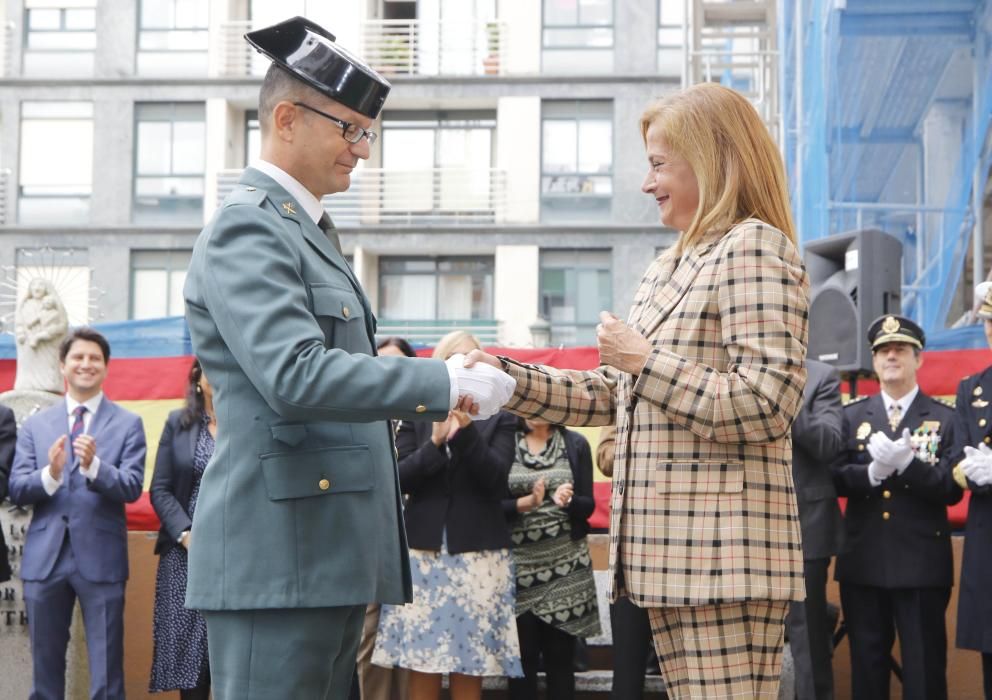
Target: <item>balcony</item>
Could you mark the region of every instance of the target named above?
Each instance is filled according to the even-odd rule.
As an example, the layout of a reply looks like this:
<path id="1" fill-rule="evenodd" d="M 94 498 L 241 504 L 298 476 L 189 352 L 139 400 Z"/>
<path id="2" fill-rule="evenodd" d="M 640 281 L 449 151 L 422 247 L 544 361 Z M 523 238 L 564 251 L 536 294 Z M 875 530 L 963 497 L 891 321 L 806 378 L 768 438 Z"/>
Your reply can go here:
<path id="1" fill-rule="evenodd" d="M 0 29 L 0 77 L 10 77 L 13 73 L 13 59 L 14 41 L 16 26 L 13 21 L 6 21 Z"/>
<path id="2" fill-rule="evenodd" d="M 5 226 L 8 222 L 8 218 L 7 214 L 9 202 L 9 186 L 11 179 L 11 171 L 8 169 L 0 169 L 0 226 Z"/>
<path id="3" fill-rule="evenodd" d="M 498 321 L 481 319 L 471 320 L 395 320 L 378 319 L 376 336 L 378 340 L 393 336 L 404 338 L 412 344 L 434 346 L 442 336 L 456 330 L 463 330 L 475 336 L 483 346 L 493 346 L 499 344 Z"/>
<path id="4" fill-rule="evenodd" d="M 242 21 L 229 21 L 221 23 L 218 30 L 211 38 L 211 48 L 214 54 L 213 71 L 220 77 L 239 77 L 262 76 L 269 65 L 269 61 L 248 44 L 243 35 L 252 30 L 251 20 Z"/>
<path id="5" fill-rule="evenodd" d="M 375 69 L 385 75 L 442 75 L 447 76 L 498 75 L 504 73 L 507 23 L 496 21 L 466 21 L 373 20 L 363 23 L 361 55 Z"/>
<path id="6" fill-rule="evenodd" d="M 413 170 L 386 170 L 379 168 L 360 168 L 352 174 L 351 186 L 347 191 L 323 198 L 323 205 L 338 226 L 373 225 L 451 225 L 501 223 L 505 220 L 507 208 L 507 187 L 505 171 L 493 169 L 440 168 Z M 218 204 L 234 189 L 242 171 L 238 170 L 219 171 L 217 178 Z"/>

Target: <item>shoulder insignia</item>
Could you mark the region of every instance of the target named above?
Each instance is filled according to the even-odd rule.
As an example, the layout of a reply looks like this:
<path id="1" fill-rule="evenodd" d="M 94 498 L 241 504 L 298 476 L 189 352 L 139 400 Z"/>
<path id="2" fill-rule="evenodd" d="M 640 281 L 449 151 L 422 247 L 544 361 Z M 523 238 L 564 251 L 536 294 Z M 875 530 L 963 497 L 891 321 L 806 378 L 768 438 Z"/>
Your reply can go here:
<path id="1" fill-rule="evenodd" d="M 956 408 L 954 402 L 943 398 L 937 397 L 930 397 L 936 403 L 952 409 Z"/>
<path id="2" fill-rule="evenodd" d="M 223 206 L 242 205 L 259 206 L 265 201 L 268 195 L 266 190 L 259 189 L 251 186 L 245 186 L 239 185 L 225 198 Z"/>
<path id="3" fill-rule="evenodd" d="M 869 398 L 870 397 L 866 395 L 862 395 L 852 399 L 848 400 L 844 407 L 847 407 L 859 403 Z"/>

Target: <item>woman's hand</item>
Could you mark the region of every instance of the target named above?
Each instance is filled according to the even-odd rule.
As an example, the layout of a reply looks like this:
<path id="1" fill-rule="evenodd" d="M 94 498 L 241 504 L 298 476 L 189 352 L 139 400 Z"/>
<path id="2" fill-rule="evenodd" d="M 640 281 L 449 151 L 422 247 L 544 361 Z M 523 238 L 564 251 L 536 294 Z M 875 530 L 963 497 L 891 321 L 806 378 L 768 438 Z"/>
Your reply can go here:
<path id="1" fill-rule="evenodd" d="M 454 417 L 454 411 L 450 411 L 445 420 L 441 421 L 433 422 L 432 427 L 431 441 L 435 446 L 439 447 L 446 442 L 452 430 L 457 423 Z"/>
<path id="2" fill-rule="evenodd" d="M 533 485 L 531 494 L 517 499 L 517 508 L 518 512 L 525 513 L 536 509 L 540 506 L 544 499 L 546 491 L 546 481 L 542 478 L 536 481 Z"/>
<path id="3" fill-rule="evenodd" d="M 552 498 L 553 502 L 560 508 L 565 508 L 569 506 L 572 500 L 574 493 L 574 486 L 570 483 L 564 483 L 557 488 Z"/>
<path id="4" fill-rule="evenodd" d="M 474 349 L 465 356 L 464 367 L 469 368 L 478 362 L 488 364 L 497 369 L 503 371 L 503 367 L 499 359 L 479 349 Z"/>
<path id="5" fill-rule="evenodd" d="M 597 340 L 601 363 L 635 376 L 640 374 L 652 349 L 652 344 L 639 333 L 609 312 L 603 310 L 600 314 L 600 323 L 597 327 Z"/>
<path id="6" fill-rule="evenodd" d="M 453 409 L 449 415 L 452 418 L 459 428 L 465 428 L 472 423 L 472 419 L 468 412 Z"/>

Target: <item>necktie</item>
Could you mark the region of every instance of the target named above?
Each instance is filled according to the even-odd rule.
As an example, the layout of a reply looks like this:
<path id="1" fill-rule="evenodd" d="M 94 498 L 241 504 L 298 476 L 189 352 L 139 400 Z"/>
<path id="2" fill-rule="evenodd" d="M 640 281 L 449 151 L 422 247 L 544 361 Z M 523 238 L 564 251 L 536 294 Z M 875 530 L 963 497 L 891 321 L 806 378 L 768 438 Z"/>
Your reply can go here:
<path id="1" fill-rule="evenodd" d="M 83 432 L 84 426 L 84 415 L 87 411 L 87 407 L 80 405 L 73 410 L 74 421 L 71 427 L 70 434 L 70 442 L 74 442 L 76 438 L 80 436 Z"/>
<path id="2" fill-rule="evenodd" d="M 894 403 L 890 409 L 889 421 L 891 430 L 896 431 L 902 419 L 902 413 L 900 405 L 898 403 Z"/>
<path id="3" fill-rule="evenodd" d="M 329 217 L 325 212 L 318 221 L 318 225 L 325 234 L 338 253 L 343 256 L 343 254 L 338 235 L 334 226 Z"/>

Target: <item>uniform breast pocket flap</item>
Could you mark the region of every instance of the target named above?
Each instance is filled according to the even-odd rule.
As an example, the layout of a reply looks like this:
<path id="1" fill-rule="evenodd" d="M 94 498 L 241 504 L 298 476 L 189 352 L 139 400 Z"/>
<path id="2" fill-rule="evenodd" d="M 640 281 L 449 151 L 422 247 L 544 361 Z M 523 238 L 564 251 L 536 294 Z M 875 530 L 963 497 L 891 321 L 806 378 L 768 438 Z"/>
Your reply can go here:
<path id="1" fill-rule="evenodd" d="M 368 445 L 351 445 L 338 447 L 328 447 L 309 450 L 264 454 L 259 457 L 264 481 L 269 498 L 274 501 L 369 491 L 374 487 L 374 471 L 372 455 Z"/>
<path id="2" fill-rule="evenodd" d="M 310 289 L 313 301 L 314 315 L 319 316 L 331 317 L 346 322 L 363 319 L 363 309 L 354 290 L 328 286 L 311 285 Z"/>
<path id="3" fill-rule="evenodd" d="M 682 494 L 699 494 L 742 493 L 744 484 L 744 465 L 739 461 L 709 460 L 700 460 L 691 462 L 681 462 L 659 463 L 657 470 L 657 493 Z"/>

